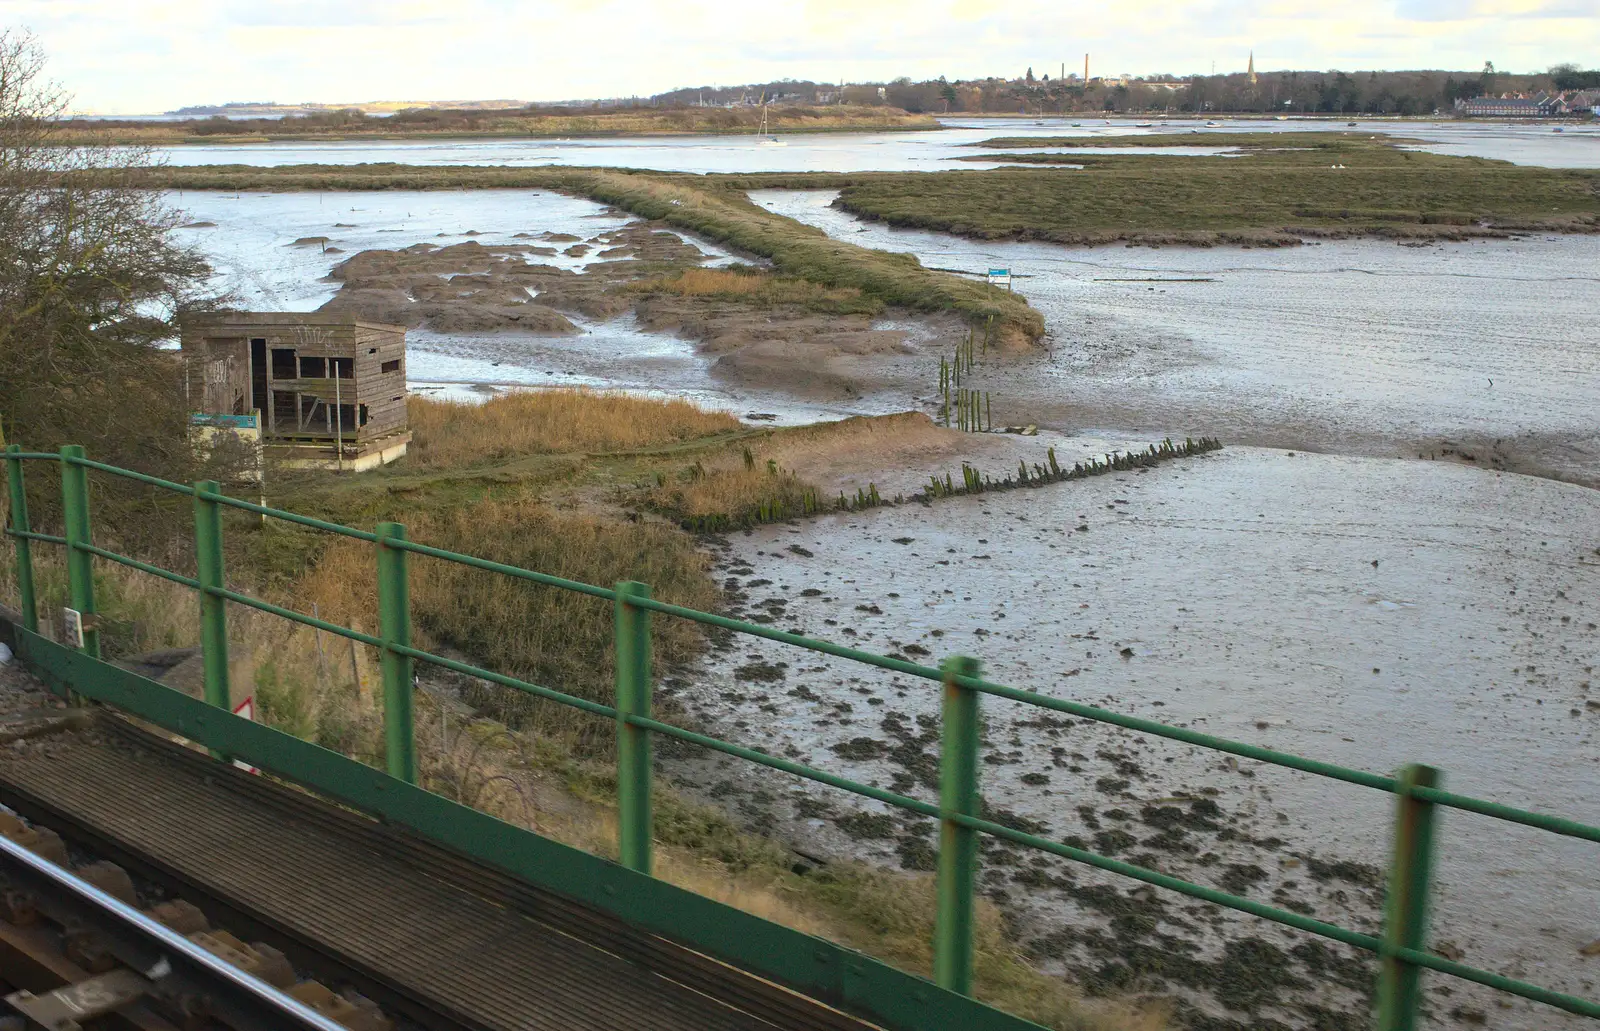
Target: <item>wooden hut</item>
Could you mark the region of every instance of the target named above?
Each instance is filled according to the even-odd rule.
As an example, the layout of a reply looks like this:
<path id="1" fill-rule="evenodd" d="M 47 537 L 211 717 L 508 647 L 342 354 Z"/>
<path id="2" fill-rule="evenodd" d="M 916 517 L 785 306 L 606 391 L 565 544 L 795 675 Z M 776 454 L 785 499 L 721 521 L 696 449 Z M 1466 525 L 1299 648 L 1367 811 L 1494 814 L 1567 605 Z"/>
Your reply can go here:
<path id="1" fill-rule="evenodd" d="M 402 457 L 410 440 L 406 412 L 405 328 L 360 320 L 349 315 L 325 313 L 220 313 L 192 317 L 184 322 L 181 338 L 186 365 L 188 404 L 198 421 L 255 416 L 262 443 L 280 459 L 301 466 L 363 470 Z"/>

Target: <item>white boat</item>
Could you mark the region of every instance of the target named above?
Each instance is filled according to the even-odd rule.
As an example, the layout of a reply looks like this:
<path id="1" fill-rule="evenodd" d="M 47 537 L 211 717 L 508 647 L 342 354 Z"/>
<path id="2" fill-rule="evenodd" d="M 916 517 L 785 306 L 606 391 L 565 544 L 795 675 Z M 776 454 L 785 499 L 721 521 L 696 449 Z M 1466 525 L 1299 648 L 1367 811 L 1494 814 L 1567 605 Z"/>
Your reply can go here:
<path id="1" fill-rule="evenodd" d="M 1141 128 L 1148 128 L 1153 127 L 1153 123 L 1149 122 L 1143 122 L 1139 123 L 1135 123 L 1134 127 Z"/>
<path id="2" fill-rule="evenodd" d="M 1210 128 L 1216 128 L 1221 127 L 1221 123 L 1213 120 L 1205 122 L 1205 127 Z"/>

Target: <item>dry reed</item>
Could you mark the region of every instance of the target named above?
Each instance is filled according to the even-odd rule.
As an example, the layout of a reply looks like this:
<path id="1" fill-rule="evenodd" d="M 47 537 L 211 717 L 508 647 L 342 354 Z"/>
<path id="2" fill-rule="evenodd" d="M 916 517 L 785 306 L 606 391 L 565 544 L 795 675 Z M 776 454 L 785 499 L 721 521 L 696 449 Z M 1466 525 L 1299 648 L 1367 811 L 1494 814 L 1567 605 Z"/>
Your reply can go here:
<path id="1" fill-rule="evenodd" d="M 519 455 L 624 450 L 670 444 L 740 429 L 742 425 L 730 414 L 705 411 L 684 400 L 644 398 L 618 392 L 597 392 L 580 389 L 553 389 L 502 394 L 481 404 L 414 398 L 408 400 L 408 413 L 414 437 L 408 461 L 420 468 L 455 468 L 515 458 Z"/>
<path id="2" fill-rule="evenodd" d="M 825 287 L 805 279 L 779 276 L 753 269 L 698 268 L 687 270 L 677 276 L 642 280 L 629 285 L 630 292 L 740 301 L 757 306 L 796 305 L 812 310 L 836 313 L 875 313 L 882 310 L 883 304 L 875 298 L 868 298 L 856 287 Z"/>

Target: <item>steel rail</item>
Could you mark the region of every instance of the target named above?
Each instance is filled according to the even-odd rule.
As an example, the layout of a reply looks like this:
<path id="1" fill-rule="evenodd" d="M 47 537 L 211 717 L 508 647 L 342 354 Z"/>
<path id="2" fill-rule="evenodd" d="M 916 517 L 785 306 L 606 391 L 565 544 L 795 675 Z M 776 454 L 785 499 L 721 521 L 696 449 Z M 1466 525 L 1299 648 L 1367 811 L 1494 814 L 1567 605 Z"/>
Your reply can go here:
<path id="1" fill-rule="evenodd" d="M 7 879 L 34 892 L 47 912 L 54 906 L 64 910 L 68 918 L 86 923 L 110 938 L 112 954 L 160 990 L 172 987 L 205 995 L 217 1016 L 236 1027 L 258 1031 L 287 1028 L 309 1031 L 345 1031 L 343 1026 L 231 964 L 132 907 L 9 839 L 0 838 L 0 868 Z"/>

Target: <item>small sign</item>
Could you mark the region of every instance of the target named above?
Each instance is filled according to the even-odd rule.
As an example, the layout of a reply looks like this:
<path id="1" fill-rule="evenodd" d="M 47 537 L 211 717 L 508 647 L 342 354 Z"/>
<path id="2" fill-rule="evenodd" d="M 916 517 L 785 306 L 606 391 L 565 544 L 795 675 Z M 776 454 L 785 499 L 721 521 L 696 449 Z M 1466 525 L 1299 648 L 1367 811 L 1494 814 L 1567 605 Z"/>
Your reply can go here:
<path id="1" fill-rule="evenodd" d="M 217 428 L 259 430 L 260 426 L 259 413 L 253 412 L 246 414 L 228 414 L 190 413 L 190 425 Z"/>
<path id="2" fill-rule="evenodd" d="M 248 696 L 232 709 L 233 714 L 254 722 L 254 709 L 253 696 Z M 242 761 L 235 759 L 233 765 L 255 775 L 259 775 L 259 769 Z"/>
<path id="3" fill-rule="evenodd" d="M 987 273 L 987 280 L 990 285 L 1004 285 L 1009 289 L 1011 285 L 1011 273 L 1010 269 L 1002 269 L 990 268 Z"/>
<path id="4" fill-rule="evenodd" d="M 85 645 L 82 614 L 77 610 L 70 608 L 63 608 L 63 625 L 64 643 L 75 648 L 84 649 Z"/>

